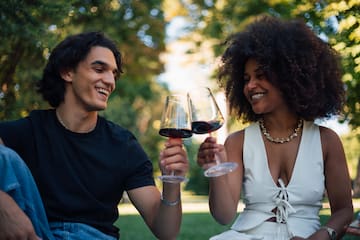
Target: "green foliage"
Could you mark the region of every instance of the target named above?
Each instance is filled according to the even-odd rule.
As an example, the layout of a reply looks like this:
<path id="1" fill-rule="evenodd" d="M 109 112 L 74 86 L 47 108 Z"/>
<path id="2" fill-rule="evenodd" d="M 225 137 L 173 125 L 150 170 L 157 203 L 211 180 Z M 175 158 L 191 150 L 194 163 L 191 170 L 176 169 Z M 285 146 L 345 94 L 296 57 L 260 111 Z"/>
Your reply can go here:
<path id="1" fill-rule="evenodd" d="M 353 180 L 354 179 L 356 178 L 357 170 L 357 166 L 359 163 L 360 143 L 360 131 L 358 128 L 357 130 L 353 130 L 349 133 L 345 135 L 341 136 L 341 138 L 344 148 L 345 153 L 349 168 L 350 176 Z M 358 137 L 353 137 L 356 136 Z"/>
<path id="2" fill-rule="evenodd" d="M 189 181 L 187 182 L 185 186 L 185 190 L 192 191 L 194 194 L 199 195 L 208 195 L 209 183 L 209 179 L 205 177 L 204 176 L 204 171 L 197 165 L 196 161 L 197 157 L 197 153 L 199 146 L 199 144 L 194 141 L 190 141 L 189 144 L 185 144 L 187 150 L 189 161 L 190 168 L 189 171 Z"/>
<path id="3" fill-rule="evenodd" d="M 345 73 L 343 79 L 347 88 L 347 106 L 345 109 L 345 117 L 349 120 L 349 124 L 354 128 L 360 127 L 360 51 L 360 1 L 344 1 L 340 2 L 334 1 L 325 7 L 322 16 L 325 19 L 330 19 L 335 16 L 338 22 L 338 28 L 333 33 L 329 35 L 329 41 L 334 48 L 340 52 L 342 56 L 344 71 Z"/>
<path id="4" fill-rule="evenodd" d="M 0 119 L 12 119 L 22 115 L 23 113 L 35 108 L 39 105 L 39 97 L 35 97 L 31 90 L 34 89 L 35 82 L 40 74 L 39 70 L 43 67 L 45 60 L 44 51 L 55 38 L 47 29 L 46 21 L 49 21 L 48 16 L 53 16 L 51 23 L 56 23 L 60 21 L 60 17 L 65 13 L 64 10 L 68 6 L 65 2 L 62 4 L 45 1 L 22 1 L 10 0 L 10 1 L 0 1 L 0 23 L 2 27 L 0 29 L 0 38 L 3 42 L 0 46 L 0 63 L 1 67 L 0 76 Z"/>

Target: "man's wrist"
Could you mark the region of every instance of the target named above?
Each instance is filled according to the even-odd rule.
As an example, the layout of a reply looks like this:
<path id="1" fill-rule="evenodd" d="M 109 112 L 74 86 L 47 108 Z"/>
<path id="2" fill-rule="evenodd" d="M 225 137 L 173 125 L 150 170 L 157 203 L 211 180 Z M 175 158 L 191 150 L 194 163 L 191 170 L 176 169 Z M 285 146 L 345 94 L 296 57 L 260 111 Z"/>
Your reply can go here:
<path id="1" fill-rule="evenodd" d="M 179 204 L 181 200 L 181 196 L 179 193 L 179 197 L 174 201 L 169 201 L 163 197 L 162 193 L 161 196 L 161 203 L 167 206 L 175 206 Z"/>

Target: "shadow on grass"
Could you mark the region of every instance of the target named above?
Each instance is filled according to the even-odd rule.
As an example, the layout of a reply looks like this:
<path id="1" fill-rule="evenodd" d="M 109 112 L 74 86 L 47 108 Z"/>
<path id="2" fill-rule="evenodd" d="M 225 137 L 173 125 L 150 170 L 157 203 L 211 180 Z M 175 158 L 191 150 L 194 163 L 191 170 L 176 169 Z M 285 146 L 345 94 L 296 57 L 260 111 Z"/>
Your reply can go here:
<path id="1" fill-rule="evenodd" d="M 229 229 L 230 225 L 224 226 L 218 224 L 213 219 L 209 213 L 183 213 L 183 219 L 180 233 L 177 240 L 205 240 L 212 236 L 222 232 Z M 120 227 L 121 231 L 121 240 L 154 240 L 156 239 L 151 233 L 140 216 L 138 215 L 121 215 L 119 219 L 115 224 L 116 226 Z M 321 223 L 326 222 L 330 215 L 320 215 Z M 359 240 L 359 237 L 346 236 L 348 237 L 341 238 L 344 240 Z"/>

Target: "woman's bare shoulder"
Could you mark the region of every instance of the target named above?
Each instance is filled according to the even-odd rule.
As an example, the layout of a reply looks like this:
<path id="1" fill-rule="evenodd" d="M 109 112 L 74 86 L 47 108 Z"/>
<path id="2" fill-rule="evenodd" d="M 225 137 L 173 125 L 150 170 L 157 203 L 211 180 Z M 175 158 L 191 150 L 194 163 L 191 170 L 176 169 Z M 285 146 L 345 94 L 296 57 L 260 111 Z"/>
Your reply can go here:
<path id="1" fill-rule="evenodd" d="M 228 135 L 228 136 L 225 142 L 225 145 L 231 145 L 229 146 L 236 145 L 240 145 L 238 144 L 242 145 L 244 138 L 244 131 L 245 131 L 243 128 L 242 130 L 236 131 Z"/>

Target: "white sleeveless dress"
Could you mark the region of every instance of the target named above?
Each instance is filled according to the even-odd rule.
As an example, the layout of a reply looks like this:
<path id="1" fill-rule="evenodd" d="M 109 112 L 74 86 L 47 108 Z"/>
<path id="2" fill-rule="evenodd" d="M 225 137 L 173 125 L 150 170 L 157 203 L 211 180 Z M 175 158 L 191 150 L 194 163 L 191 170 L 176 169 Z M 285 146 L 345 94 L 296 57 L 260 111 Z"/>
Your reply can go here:
<path id="1" fill-rule="evenodd" d="M 312 234 L 320 228 L 319 213 L 322 206 L 322 201 L 325 188 L 324 175 L 323 159 L 319 127 L 312 122 L 304 122 L 303 130 L 299 148 L 293 172 L 290 181 L 286 187 L 280 178 L 277 185 L 273 180 L 268 165 L 266 152 L 260 129 L 258 123 L 254 123 L 245 129 L 245 134 L 243 152 L 244 171 L 243 188 L 243 199 L 245 206 L 244 211 L 240 213 L 230 230 L 209 239 L 212 240 L 240 240 L 253 239 L 274 240 L 289 239 L 294 236 L 306 238 Z M 278 222 L 267 222 L 266 220 L 274 216 Z M 274 208 L 278 209 L 276 213 L 271 212 Z"/>

